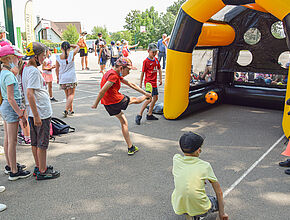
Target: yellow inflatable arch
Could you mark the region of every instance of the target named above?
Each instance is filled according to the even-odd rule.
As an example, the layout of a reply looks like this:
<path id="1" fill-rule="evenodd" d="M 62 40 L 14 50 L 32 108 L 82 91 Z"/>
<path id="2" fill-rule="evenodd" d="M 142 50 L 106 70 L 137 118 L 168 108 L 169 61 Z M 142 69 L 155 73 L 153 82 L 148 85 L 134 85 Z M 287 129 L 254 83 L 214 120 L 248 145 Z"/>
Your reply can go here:
<path id="1" fill-rule="evenodd" d="M 203 0 L 188 0 L 181 7 L 172 32 L 170 41 L 167 52 L 167 59 L 165 85 L 164 104 L 164 116 L 168 119 L 176 119 L 185 111 L 189 103 L 189 98 L 190 76 L 192 60 L 192 52 L 196 46 L 226 46 L 231 44 L 235 38 L 235 31 L 230 25 L 207 22 L 210 18 L 222 9 L 227 5 L 241 5 L 256 10 L 270 13 L 283 22 L 286 32 L 287 45 L 290 49 L 290 0 Z M 283 128 L 286 136 L 290 137 L 290 116 L 287 115 L 290 110 L 290 105 L 285 105 L 283 123 Z M 290 99 L 290 83 L 287 84 L 286 100 Z M 288 74 L 288 83 L 290 78 L 290 74 Z"/>

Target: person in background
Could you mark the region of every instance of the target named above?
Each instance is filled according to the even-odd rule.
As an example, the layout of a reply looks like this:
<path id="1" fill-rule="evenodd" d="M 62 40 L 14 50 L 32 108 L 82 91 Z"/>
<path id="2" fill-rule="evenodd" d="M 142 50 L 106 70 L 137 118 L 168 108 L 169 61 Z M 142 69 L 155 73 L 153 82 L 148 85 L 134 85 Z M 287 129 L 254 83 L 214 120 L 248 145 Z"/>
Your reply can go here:
<path id="1" fill-rule="evenodd" d="M 109 53 L 110 53 L 108 48 L 107 47 L 102 40 L 99 44 L 100 49 L 99 54 L 98 64 L 100 65 L 100 73 L 104 74 L 105 69 L 107 61 L 109 58 Z"/>
<path id="2" fill-rule="evenodd" d="M 0 27 L 0 47 L 2 47 L 6 45 L 12 45 L 10 41 L 6 39 L 6 34 L 8 33 L 5 29 L 5 27 Z"/>
<path id="3" fill-rule="evenodd" d="M 158 40 L 157 46 L 158 50 L 158 59 L 159 63 L 161 63 L 161 59 L 163 59 L 163 63 L 162 68 L 164 71 L 166 64 L 166 48 L 164 44 L 162 43 L 163 41 L 167 36 L 165 33 L 162 36 L 162 38 Z"/>
<path id="4" fill-rule="evenodd" d="M 85 41 L 87 33 L 85 30 L 84 32 L 82 32 L 77 44 L 80 48 L 80 51 L 79 49 L 81 60 L 82 70 L 89 70 L 88 63 L 88 50 L 87 45 Z M 84 69 L 84 65 L 85 63 L 85 67 Z"/>
<path id="5" fill-rule="evenodd" d="M 56 56 L 56 68 L 57 82 L 60 86 L 60 88 L 64 90 L 66 97 L 66 105 L 63 114 L 64 117 L 67 117 L 68 115 L 73 116 L 74 113 L 73 108 L 73 101 L 75 94 L 75 89 L 77 85 L 77 80 L 76 76 L 74 59 L 75 55 L 79 52 L 79 46 L 77 45 L 71 45 L 66 41 L 64 41 L 61 45 L 62 54 Z M 74 48 L 73 52 L 70 48 Z"/>
<path id="6" fill-rule="evenodd" d="M 119 57 L 119 51 L 116 45 L 115 46 L 115 41 L 112 41 L 111 44 L 111 66 L 114 67 L 115 65 L 115 63 Z"/>
<path id="7" fill-rule="evenodd" d="M 52 94 L 52 86 L 53 78 L 52 71 L 55 67 L 55 65 L 52 65 L 51 55 L 51 51 L 48 49 L 46 53 L 46 57 L 42 66 L 43 73 L 42 74 L 43 77 L 47 85 L 49 94 L 50 95 L 50 99 L 52 102 L 56 102 L 59 101 L 55 99 Z"/>
<path id="8" fill-rule="evenodd" d="M 138 46 L 140 42 L 136 43 L 138 44 L 133 45 L 129 45 L 128 42 L 129 41 L 124 40 L 123 42 L 122 53 L 123 57 L 128 57 L 130 53 L 130 49 L 133 48 L 137 47 Z"/>

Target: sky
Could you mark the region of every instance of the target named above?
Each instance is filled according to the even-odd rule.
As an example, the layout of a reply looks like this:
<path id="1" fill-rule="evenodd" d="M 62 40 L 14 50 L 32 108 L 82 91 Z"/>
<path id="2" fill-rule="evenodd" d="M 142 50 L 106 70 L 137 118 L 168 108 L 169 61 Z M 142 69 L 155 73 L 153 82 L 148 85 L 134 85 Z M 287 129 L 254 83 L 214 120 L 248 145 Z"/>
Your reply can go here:
<path id="1" fill-rule="evenodd" d="M 122 30 L 125 23 L 125 17 L 130 11 L 135 9 L 143 11 L 152 6 L 159 12 L 165 12 L 167 7 L 174 3 L 176 0 L 121 0 L 123 1 L 115 0 L 33 0 L 34 8 L 34 17 L 38 15 L 42 18 L 58 22 L 59 21 L 80 21 L 82 26 L 82 30 L 86 30 L 89 34 L 94 26 L 106 26 L 109 32 L 114 32 Z M 21 31 L 25 32 L 24 15 L 24 9 L 26 0 L 12 0 L 12 5 L 14 20 L 14 27 L 21 27 Z M 5 24 L 4 19 L 3 0 L 0 0 L 0 21 L 3 25 Z M 36 23 L 36 17 L 35 19 L 35 25 Z"/>

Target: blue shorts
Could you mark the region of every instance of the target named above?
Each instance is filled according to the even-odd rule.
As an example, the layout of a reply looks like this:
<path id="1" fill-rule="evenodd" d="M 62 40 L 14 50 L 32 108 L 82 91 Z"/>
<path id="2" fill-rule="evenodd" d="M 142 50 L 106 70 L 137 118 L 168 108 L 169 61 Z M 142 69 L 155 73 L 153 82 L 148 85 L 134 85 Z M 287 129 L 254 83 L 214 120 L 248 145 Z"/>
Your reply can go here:
<path id="1" fill-rule="evenodd" d="M 3 120 L 7 123 L 12 123 L 17 122 L 19 121 L 19 117 L 12 107 L 11 106 L 7 99 L 3 99 L 3 101 L 1 105 L 1 113 Z M 20 108 L 21 103 L 21 99 L 17 99 L 16 102 Z"/>
<path id="2" fill-rule="evenodd" d="M 152 97 L 153 96 L 157 95 L 156 96 L 160 93 L 158 93 L 158 88 L 157 87 L 153 87 L 152 90 L 152 92 L 148 91 L 145 92 L 151 93 Z"/>
<path id="3" fill-rule="evenodd" d="M 100 65 L 106 65 L 107 59 L 105 59 L 101 58 L 100 63 Z"/>

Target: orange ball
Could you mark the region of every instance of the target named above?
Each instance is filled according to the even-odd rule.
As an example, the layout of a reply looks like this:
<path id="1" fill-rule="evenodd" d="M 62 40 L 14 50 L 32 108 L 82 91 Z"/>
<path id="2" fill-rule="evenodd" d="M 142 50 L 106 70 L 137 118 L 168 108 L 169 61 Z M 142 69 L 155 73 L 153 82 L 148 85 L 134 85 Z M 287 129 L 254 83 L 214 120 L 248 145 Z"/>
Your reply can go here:
<path id="1" fill-rule="evenodd" d="M 218 97 L 217 93 L 213 91 L 208 92 L 205 96 L 205 99 L 207 103 L 212 104 L 213 104 L 217 101 Z"/>

